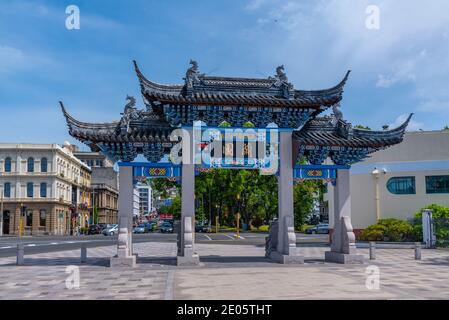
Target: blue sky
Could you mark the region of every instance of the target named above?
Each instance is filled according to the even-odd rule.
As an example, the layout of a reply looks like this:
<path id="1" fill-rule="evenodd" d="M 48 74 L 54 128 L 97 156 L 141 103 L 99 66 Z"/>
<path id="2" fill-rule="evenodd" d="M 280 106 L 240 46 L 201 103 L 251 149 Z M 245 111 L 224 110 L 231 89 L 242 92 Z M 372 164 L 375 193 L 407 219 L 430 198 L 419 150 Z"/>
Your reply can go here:
<path id="1" fill-rule="evenodd" d="M 289 80 L 299 89 L 323 89 L 337 84 L 348 69 L 353 70 L 346 87 L 342 108 L 345 118 L 355 124 L 364 124 L 376 129 L 385 124 L 397 125 L 411 112 L 416 113 L 410 129 L 439 130 L 449 122 L 449 0 L 422 1 L 416 0 L 358 0 L 295 1 L 273 0 L 180 1 L 122 0 L 111 1 L 89 0 L 54 1 L 46 0 L 20 1 L 0 0 L 0 142 L 20 142 L 61 143 L 65 140 L 76 142 L 69 136 L 58 105 L 60 99 L 76 118 L 86 121 L 109 121 L 118 119 L 127 94 L 136 96 L 139 105 L 143 107 L 138 84 L 131 62 L 135 58 L 146 76 L 160 83 L 181 83 L 190 58 L 197 59 L 201 72 L 213 75 L 252 77 L 267 77 L 274 74 L 276 65 L 284 64 Z M 66 6 L 76 4 L 81 10 L 81 30 L 65 29 Z M 380 10 L 380 30 L 370 30 L 365 27 L 367 5 L 377 5 Z"/>

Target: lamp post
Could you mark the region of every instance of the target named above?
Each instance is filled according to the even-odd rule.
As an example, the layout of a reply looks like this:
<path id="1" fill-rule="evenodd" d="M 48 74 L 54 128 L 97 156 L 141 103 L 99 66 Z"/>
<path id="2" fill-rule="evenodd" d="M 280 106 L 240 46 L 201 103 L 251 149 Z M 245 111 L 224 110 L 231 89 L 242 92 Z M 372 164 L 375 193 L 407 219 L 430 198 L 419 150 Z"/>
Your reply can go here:
<path id="1" fill-rule="evenodd" d="M 387 172 L 384 170 L 380 171 L 379 169 L 375 168 L 374 169 L 372 172 L 372 174 L 375 179 L 375 193 L 376 213 L 376 218 L 378 222 L 380 219 L 380 198 L 379 183 L 379 179 L 381 172 L 385 174 Z"/>
<path id="2" fill-rule="evenodd" d="M 237 236 L 236 236 L 238 240 L 240 238 L 239 234 L 240 224 L 239 226 L 240 218 L 240 194 L 238 194 L 237 197 L 237 215 L 236 220 L 237 218 L 236 224 Z"/>

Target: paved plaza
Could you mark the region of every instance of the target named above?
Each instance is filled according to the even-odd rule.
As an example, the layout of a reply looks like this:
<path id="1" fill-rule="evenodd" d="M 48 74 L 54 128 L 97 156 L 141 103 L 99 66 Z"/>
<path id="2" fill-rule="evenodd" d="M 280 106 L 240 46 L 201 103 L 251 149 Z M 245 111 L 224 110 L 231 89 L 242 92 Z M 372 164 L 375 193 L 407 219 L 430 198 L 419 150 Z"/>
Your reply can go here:
<path id="1" fill-rule="evenodd" d="M 25 266 L 16 266 L 14 257 L 0 258 L 0 299 L 7 299 L 273 299 L 449 299 L 449 250 L 422 250 L 422 261 L 414 261 L 414 249 L 377 249 L 377 260 L 369 261 L 363 265 L 342 265 L 324 262 L 324 252 L 329 249 L 325 247 L 303 247 L 302 251 L 306 258 L 305 265 L 282 265 L 270 262 L 264 258 L 264 247 L 248 245 L 234 246 L 219 244 L 196 244 L 203 263 L 198 267 L 175 267 L 176 246 L 172 243 L 151 243 L 138 243 L 134 245 L 135 251 L 139 256 L 137 269 L 112 269 L 108 267 L 110 257 L 116 250 L 115 246 L 100 247 L 88 249 L 88 259 L 86 264 L 80 264 L 80 251 L 76 250 L 25 255 Z M 378 266 L 380 273 L 380 289 L 368 289 L 366 285 L 367 269 L 370 265 Z M 74 266 L 79 268 L 79 288 L 69 285 Z M 360 252 L 368 257 L 368 249 L 359 249 Z"/>

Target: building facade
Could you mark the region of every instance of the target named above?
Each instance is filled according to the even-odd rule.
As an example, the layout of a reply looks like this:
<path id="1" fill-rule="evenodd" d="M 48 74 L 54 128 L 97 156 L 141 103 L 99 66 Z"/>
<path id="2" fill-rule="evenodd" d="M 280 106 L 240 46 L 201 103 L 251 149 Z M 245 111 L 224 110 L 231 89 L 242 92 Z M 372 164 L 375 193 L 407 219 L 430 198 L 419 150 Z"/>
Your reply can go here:
<path id="1" fill-rule="evenodd" d="M 139 210 L 140 214 L 144 215 L 148 215 L 152 210 L 152 190 L 151 186 L 145 185 L 140 185 L 142 186 L 137 186 L 137 188 L 139 192 Z"/>
<path id="2" fill-rule="evenodd" d="M 91 169 L 73 156 L 71 144 L 65 143 L 63 147 L 56 144 L 0 144 L 0 198 L 3 194 L 3 228 L 4 234 L 19 234 L 20 229 L 25 234 L 56 234 L 60 235 L 73 233 L 77 226 L 85 226 L 87 221 L 87 209 L 90 204 L 90 187 Z"/>
<path id="3" fill-rule="evenodd" d="M 388 218 L 411 219 L 420 209 L 434 203 L 449 207 L 449 131 L 406 132 L 403 142 L 388 149 L 373 153 L 371 157 L 351 167 L 350 173 L 352 217 L 352 222 L 355 229 L 365 229 L 368 225 L 376 223 L 378 219 Z M 334 207 L 332 187 L 329 183 L 328 190 L 324 197 L 325 205 L 331 213 Z"/>
<path id="4" fill-rule="evenodd" d="M 90 218 L 89 223 L 92 224 L 96 223 L 113 224 L 118 223 L 118 175 L 114 168 L 114 163 L 99 152 L 84 152 L 77 150 L 73 154 L 84 163 L 91 168 L 92 172 L 91 190 L 93 199 L 92 204 L 88 209 L 90 213 Z"/>

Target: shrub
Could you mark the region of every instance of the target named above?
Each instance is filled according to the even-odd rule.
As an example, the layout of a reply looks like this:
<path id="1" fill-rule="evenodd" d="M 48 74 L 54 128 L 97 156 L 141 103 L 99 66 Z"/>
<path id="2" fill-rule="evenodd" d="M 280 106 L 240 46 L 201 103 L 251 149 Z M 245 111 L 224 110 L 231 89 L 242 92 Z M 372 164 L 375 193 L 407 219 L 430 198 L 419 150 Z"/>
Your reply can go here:
<path id="1" fill-rule="evenodd" d="M 364 229 L 360 236 L 360 240 L 371 241 L 382 241 L 384 240 L 385 230 L 386 230 L 385 226 L 378 224 L 373 224 Z"/>
<path id="2" fill-rule="evenodd" d="M 402 220 L 391 218 L 389 219 L 380 219 L 377 224 L 370 225 L 361 233 L 360 238 L 361 240 L 370 241 L 392 241 L 396 242 L 409 240 L 413 238 L 413 227 L 409 222 Z"/>
<path id="3" fill-rule="evenodd" d="M 385 231 L 384 235 L 387 241 L 403 241 L 408 240 L 412 238 L 412 233 L 413 229 L 410 223 L 406 221 L 392 218 L 390 219 L 382 219 L 377 223 L 385 227 Z"/>
<path id="4" fill-rule="evenodd" d="M 435 233 L 437 240 L 437 246 L 445 245 L 445 244 L 449 238 L 449 208 L 435 204 L 431 204 L 417 212 L 414 217 L 413 226 L 413 233 L 418 240 L 422 241 L 423 237 L 422 230 L 422 212 L 424 209 L 428 209 L 432 210 L 432 215 L 435 222 Z"/>

